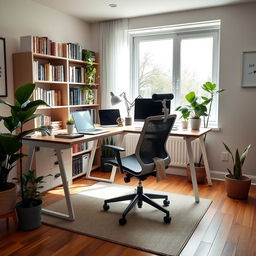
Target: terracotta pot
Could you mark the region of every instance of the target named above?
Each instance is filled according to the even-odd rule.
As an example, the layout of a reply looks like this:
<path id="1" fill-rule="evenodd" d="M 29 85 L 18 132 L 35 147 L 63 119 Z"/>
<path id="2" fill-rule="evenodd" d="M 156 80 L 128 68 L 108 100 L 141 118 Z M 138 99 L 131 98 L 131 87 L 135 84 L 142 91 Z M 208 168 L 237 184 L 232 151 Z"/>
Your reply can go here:
<path id="1" fill-rule="evenodd" d="M 206 181 L 206 174 L 205 167 L 203 166 L 197 167 L 199 166 L 195 166 L 196 176 L 198 185 L 199 184 L 204 184 Z M 192 183 L 190 168 L 190 165 L 188 164 L 186 169 L 187 177 L 188 182 Z"/>
<path id="2" fill-rule="evenodd" d="M 199 118 L 191 118 L 190 121 L 190 125 L 192 130 L 199 130 L 200 129 L 201 119 Z"/>
<path id="3" fill-rule="evenodd" d="M 15 209 L 16 201 L 16 184 L 12 183 L 7 183 L 9 188 L 9 189 L 2 191 L 0 191 L 0 215 L 3 215 L 8 213 L 14 210 Z"/>
<path id="4" fill-rule="evenodd" d="M 249 190 L 251 185 L 251 179 L 245 176 L 242 176 L 242 179 L 238 180 L 239 179 L 235 179 L 228 177 L 231 175 L 227 174 L 225 177 L 225 182 L 227 193 L 228 196 L 235 199 L 247 199 L 248 197 Z"/>

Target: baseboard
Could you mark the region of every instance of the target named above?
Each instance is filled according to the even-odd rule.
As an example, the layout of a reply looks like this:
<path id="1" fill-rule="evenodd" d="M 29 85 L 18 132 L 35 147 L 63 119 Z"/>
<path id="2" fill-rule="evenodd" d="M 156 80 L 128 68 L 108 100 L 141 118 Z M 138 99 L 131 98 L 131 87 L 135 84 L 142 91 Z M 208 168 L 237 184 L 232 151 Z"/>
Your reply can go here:
<path id="1" fill-rule="evenodd" d="M 171 174 L 175 175 L 186 176 L 186 170 L 185 168 L 171 167 L 172 168 L 168 168 L 166 171 L 167 174 Z M 212 170 L 211 171 L 211 178 L 214 180 L 219 180 L 224 181 L 226 173 L 218 171 Z M 252 185 L 256 185 L 256 176 L 254 175 L 245 175 L 248 177 L 252 180 Z"/>

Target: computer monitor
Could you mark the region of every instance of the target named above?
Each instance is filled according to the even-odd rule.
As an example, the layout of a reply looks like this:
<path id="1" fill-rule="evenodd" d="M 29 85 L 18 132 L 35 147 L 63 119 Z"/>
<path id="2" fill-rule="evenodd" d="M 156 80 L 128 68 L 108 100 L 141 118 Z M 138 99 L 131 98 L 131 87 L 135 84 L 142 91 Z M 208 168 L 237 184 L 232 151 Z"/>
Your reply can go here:
<path id="1" fill-rule="evenodd" d="M 135 100 L 134 121 L 144 121 L 147 117 L 152 116 L 164 115 L 163 110 L 163 106 L 161 102 L 159 101 L 154 101 L 150 98 L 138 98 L 136 99 Z M 170 113 L 170 101 L 167 101 L 166 105 Z"/>
<path id="2" fill-rule="evenodd" d="M 110 126 L 117 125 L 117 119 L 120 118 L 120 113 L 119 109 L 100 109 L 99 112 L 100 125 L 106 126 Z"/>

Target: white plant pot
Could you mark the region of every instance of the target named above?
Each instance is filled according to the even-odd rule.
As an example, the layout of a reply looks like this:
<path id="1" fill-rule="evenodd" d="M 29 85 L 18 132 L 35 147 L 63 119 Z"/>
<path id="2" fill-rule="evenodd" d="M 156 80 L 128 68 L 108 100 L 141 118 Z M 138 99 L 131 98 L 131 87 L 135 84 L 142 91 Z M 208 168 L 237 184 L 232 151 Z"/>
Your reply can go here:
<path id="1" fill-rule="evenodd" d="M 74 124 L 67 124 L 67 133 L 69 134 L 73 134 L 74 130 Z"/>
<path id="2" fill-rule="evenodd" d="M 181 123 L 183 131 L 184 130 L 188 129 L 188 120 L 182 120 Z"/>
<path id="3" fill-rule="evenodd" d="M 199 118 L 191 118 L 190 121 L 191 129 L 194 130 L 199 130 L 200 129 L 201 119 Z"/>

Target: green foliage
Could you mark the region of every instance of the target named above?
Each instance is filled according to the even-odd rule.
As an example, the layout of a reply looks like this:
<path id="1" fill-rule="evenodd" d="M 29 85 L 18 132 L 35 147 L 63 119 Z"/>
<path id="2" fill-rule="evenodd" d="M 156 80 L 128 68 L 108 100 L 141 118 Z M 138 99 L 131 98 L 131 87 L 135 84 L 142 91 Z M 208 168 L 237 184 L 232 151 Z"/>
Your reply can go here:
<path id="1" fill-rule="evenodd" d="M 107 138 L 102 140 L 101 150 L 102 150 L 101 156 L 105 158 L 110 158 L 115 156 L 114 151 L 104 147 L 104 145 L 115 145 L 115 143 L 113 139 L 113 137 L 107 137 Z"/>
<path id="2" fill-rule="evenodd" d="M 84 49 L 82 51 L 83 60 L 87 62 L 86 65 L 86 72 L 87 80 L 88 84 L 93 86 L 95 83 L 95 75 L 97 71 L 94 65 L 94 63 L 92 57 L 93 55 L 91 51 Z"/>
<path id="3" fill-rule="evenodd" d="M 74 124 L 74 120 L 71 118 L 67 120 L 66 123 L 68 125 L 73 125 Z"/>
<path id="4" fill-rule="evenodd" d="M 232 157 L 233 165 L 233 173 L 228 167 L 227 169 L 231 178 L 238 179 L 242 179 L 242 167 L 250 149 L 251 145 L 248 145 L 243 152 L 241 156 L 240 155 L 238 149 L 237 150 L 236 148 L 235 157 L 229 148 L 224 142 L 223 144 L 225 148 L 231 156 Z"/>
<path id="5" fill-rule="evenodd" d="M 13 105 L 1 99 L 0 100 L 0 104 L 4 104 L 11 109 L 11 116 L 0 116 L 0 121 L 3 121 L 4 126 L 8 131 L 8 133 L 0 133 L 0 191 L 7 189 L 7 181 L 9 173 L 13 168 L 16 164 L 16 161 L 21 159 L 24 155 L 21 150 L 22 148 L 22 138 L 30 133 L 37 131 L 41 131 L 45 129 L 39 128 L 28 130 L 23 130 L 24 124 L 38 116 L 35 112 L 39 106 L 43 105 L 47 105 L 44 101 L 40 100 L 34 101 L 29 100 L 31 97 L 35 88 L 35 84 L 29 83 L 18 88 L 15 93 L 15 104 Z"/>
<path id="6" fill-rule="evenodd" d="M 24 193 L 24 198 L 22 202 L 22 205 L 25 207 L 32 207 L 34 202 L 37 200 L 42 200 L 43 193 L 40 192 L 39 189 L 43 188 L 42 184 L 46 182 L 44 182 L 44 178 L 45 178 L 52 175 L 50 174 L 46 176 L 42 176 L 36 177 L 36 174 L 34 170 L 28 170 L 28 172 L 23 175 L 22 178 L 22 183 L 19 179 L 15 179 L 17 180 L 17 183 L 21 183 L 22 184 Z"/>

